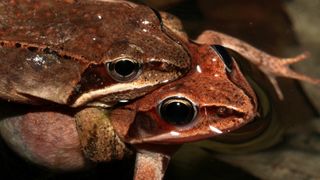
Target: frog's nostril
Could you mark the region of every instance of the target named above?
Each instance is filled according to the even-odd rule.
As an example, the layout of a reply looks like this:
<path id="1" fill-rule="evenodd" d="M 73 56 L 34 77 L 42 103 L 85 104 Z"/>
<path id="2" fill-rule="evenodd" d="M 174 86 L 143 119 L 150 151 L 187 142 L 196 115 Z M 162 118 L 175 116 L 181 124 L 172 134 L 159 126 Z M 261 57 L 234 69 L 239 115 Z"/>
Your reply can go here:
<path id="1" fill-rule="evenodd" d="M 225 113 L 226 109 L 225 107 L 221 107 L 217 109 L 217 115 L 220 116 L 221 116 Z"/>

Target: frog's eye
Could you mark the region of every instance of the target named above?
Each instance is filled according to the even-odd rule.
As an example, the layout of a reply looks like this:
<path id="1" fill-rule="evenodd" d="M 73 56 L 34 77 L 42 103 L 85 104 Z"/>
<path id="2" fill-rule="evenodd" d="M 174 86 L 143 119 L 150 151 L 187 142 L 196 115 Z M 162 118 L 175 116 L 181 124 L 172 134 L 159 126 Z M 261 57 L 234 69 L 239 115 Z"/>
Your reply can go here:
<path id="1" fill-rule="evenodd" d="M 106 67 L 109 74 L 113 79 L 119 82 L 125 82 L 130 81 L 134 79 L 140 74 L 142 66 L 141 65 L 141 64 L 134 60 L 126 58 L 121 58 L 123 59 L 119 59 L 113 62 L 110 62 L 106 64 Z"/>
<path id="2" fill-rule="evenodd" d="M 214 48 L 218 53 L 220 57 L 223 61 L 226 67 L 226 70 L 229 72 L 233 71 L 232 70 L 232 65 L 233 61 L 231 56 L 230 55 L 224 47 L 219 45 L 213 45 L 212 48 Z"/>
<path id="3" fill-rule="evenodd" d="M 171 124 L 176 125 L 184 125 L 188 124 L 194 120 L 197 114 L 197 109 L 195 105 L 189 100 L 184 98 L 178 97 L 169 97 L 161 102 L 158 107 L 158 112 L 162 119 Z"/>

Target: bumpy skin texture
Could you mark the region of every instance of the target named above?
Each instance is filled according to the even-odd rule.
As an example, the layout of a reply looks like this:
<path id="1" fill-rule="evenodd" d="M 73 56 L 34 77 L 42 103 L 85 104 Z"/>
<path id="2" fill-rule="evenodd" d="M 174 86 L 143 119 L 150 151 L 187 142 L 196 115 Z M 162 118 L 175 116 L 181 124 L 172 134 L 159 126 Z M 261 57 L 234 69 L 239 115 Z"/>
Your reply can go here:
<path id="1" fill-rule="evenodd" d="M 61 1 L 55 0 L 43 1 L 37 0 L 32 2 L 24 0 L 13 1 L 1 0 L 0 6 L 0 97 L 14 101 L 35 104 L 41 104 L 44 100 L 74 106 L 80 106 L 99 98 L 102 103 L 107 103 L 124 99 L 130 99 L 141 96 L 161 84 L 176 79 L 186 73 L 190 65 L 190 57 L 179 37 L 166 27 L 162 25 L 157 15 L 151 8 L 122 1 Z M 114 61 L 122 57 L 133 59 L 142 64 L 142 72 L 138 78 L 126 83 L 119 83 L 112 79 L 105 68 L 105 63 Z M 130 93 L 133 88 L 136 93 Z"/>

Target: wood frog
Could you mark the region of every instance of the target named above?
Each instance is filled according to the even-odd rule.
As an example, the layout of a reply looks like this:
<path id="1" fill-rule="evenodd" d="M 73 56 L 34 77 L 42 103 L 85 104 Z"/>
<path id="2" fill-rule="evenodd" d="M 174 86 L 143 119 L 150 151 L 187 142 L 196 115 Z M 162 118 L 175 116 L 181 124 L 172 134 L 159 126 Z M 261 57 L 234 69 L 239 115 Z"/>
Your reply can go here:
<path id="1" fill-rule="evenodd" d="M 146 6 L 133 4 L 126 1 L 67 1 L 50 0 L 46 1 L 35 1 L 19 0 L 15 1 L 1 0 L 0 5 L 0 97 L 5 100 L 30 104 L 41 104 L 56 103 L 76 107 L 87 105 L 108 107 L 119 101 L 126 101 L 143 95 L 161 85 L 177 79 L 186 73 L 190 67 L 191 62 L 189 53 L 184 46 L 184 42 L 171 26 L 166 26 L 157 12 Z"/>
<path id="2" fill-rule="evenodd" d="M 168 148 L 175 149 L 175 144 L 179 144 L 203 139 L 226 133 L 239 128 L 254 119 L 257 114 L 257 99 L 253 90 L 242 74 L 236 63 L 223 47 L 219 46 L 199 45 L 190 43 L 189 48 L 192 53 L 193 64 L 190 72 L 184 77 L 180 79 L 161 87 L 140 99 L 128 105 L 114 109 L 110 114 L 110 119 L 114 127 L 121 139 L 135 147 L 138 151 L 135 170 L 135 176 L 139 179 L 145 179 L 139 177 L 153 177 L 153 179 L 159 179 L 163 176 L 172 151 L 168 152 Z"/>
<path id="3" fill-rule="evenodd" d="M 255 48 L 244 42 L 223 34 L 211 31 L 206 31 L 193 43 L 189 43 L 189 49 L 192 55 L 192 67 L 188 74 L 182 78 L 159 88 L 130 104 L 113 110 L 110 114 L 110 119 L 114 128 L 122 140 L 134 146 L 137 150 L 135 173 L 136 179 L 146 179 L 146 177 L 152 177 L 152 179 L 161 179 L 165 172 L 165 170 L 175 145 L 188 142 L 195 141 L 224 134 L 240 128 L 253 120 L 261 114 L 258 111 L 258 100 L 254 91 L 241 72 L 237 64 L 222 45 L 231 48 L 247 58 L 251 62 L 255 64 L 261 71 L 265 73 L 273 85 L 279 98 L 283 98 L 282 94 L 275 80 L 275 76 L 281 76 L 298 79 L 317 84 L 319 84 L 320 80 L 297 73 L 289 68 L 288 64 L 303 60 L 306 56 L 305 54 L 290 58 L 283 62 L 278 58 L 267 54 Z M 209 46 L 213 42 L 220 45 Z M 274 64 L 268 64 L 267 59 Z"/>
<path id="4" fill-rule="evenodd" d="M 193 64 L 191 69 L 187 75 L 180 79 L 161 87 L 139 99 L 127 105 L 119 107 L 111 111 L 110 116 L 111 121 L 118 135 L 126 142 L 133 144 L 149 143 L 160 144 L 174 144 L 182 142 L 188 142 L 197 140 L 228 132 L 238 128 L 250 121 L 257 115 L 257 99 L 253 90 L 241 72 L 237 64 L 222 46 L 198 45 L 190 42 L 189 48 L 192 53 Z"/>
<path id="5" fill-rule="evenodd" d="M 31 106 L 32 111 L 4 118 L 1 122 L 1 134 L 9 144 L 25 157 L 50 167 L 58 166 L 62 168 L 73 159 L 71 168 L 80 167 L 85 163 L 81 148 L 87 158 L 96 161 L 106 161 L 123 158 L 130 150 L 127 145 L 131 146 L 138 151 L 135 179 L 147 178 L 161 179 L 170 155 L 175 149 L 177 144 L 193 141 L 225 133 L 238 128 L 249 122 L 257 115 L 257 100 L 253 91 L 236 64 L 225 52 L 223 46 L 238 52 L 263 71 L 274 85 L 280 98 L 281 93 L 275 80 L 276 75 L 318 83 L 320 81 L 292 71 L 288 66 L 305 58 L 305 54 L 283 60 L 258 50 L 244 42 L 226 35 L 212 31 L 206 31 L 194 41 L 189 40 L 173 16 L 165 13 L 157 13 L 149 8 L 124 1 L 35 1 L 31 3 L 21 0 L 17 5 L 15 1 L 0 1 L 0 8 L 3 13 L 0 28 L 1 58 L 1 67 L 0 95 L 2 99 L 30 104 L 47 104 L 51 102 L 67 105 L 42 108 Z M 109 106 L 119 101 L 123 102 L 142 96 L 147 95 L 126 105 L 117 105 L 107 110 L 100 108 Z M 60 149 L 68 149 L 71 153 L 67 154 Z M 156 85 L 173 82 L 162 87 Z M 59 146 L 51 146 L 59 141 Z M 113 17 L 119 14 L 119 19 Z M 17 15 L 21 20 L 15 20 Z M 211 49 L 212 44 L 216 50 Z"/>

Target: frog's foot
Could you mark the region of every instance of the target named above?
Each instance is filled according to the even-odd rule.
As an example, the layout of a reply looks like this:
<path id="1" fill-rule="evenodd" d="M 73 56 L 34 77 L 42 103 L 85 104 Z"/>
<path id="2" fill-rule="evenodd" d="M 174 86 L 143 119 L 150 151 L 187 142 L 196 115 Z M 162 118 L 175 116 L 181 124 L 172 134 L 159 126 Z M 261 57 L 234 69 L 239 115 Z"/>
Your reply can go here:
<path id="1" fill-rule="evenodd" d="M 263 59 L 261 64 L 259 65 L 258 66 L 260 70 L 264 72 L 274 87 L 277 94 L 280 99 L 283 99 L 283 95 L 276 79 L 276 77 L 283 77 L 295 79 L 307 82 L 314 84 L 319 84 L 320 86 L 320 79 L 313 78 L 297 72 L 290 68 L 289 65 L 292 64 L 305 60 L 308 57 L 309 53 L 304 53 L 292 58 L 283 58 L 283 59 L 275 57 L 271 57 L 268 59 L 264 60 Z"/>
<path id="2" fill-rule="evenodd" d="M 197 38 L 196 42 L 201 44 L 220 45 L 230 49 L 238 53 L 244 57 L 259 68 L 263 73 L 265 73 L 268 78 L 274 87 L 277 94 L 280 99 L 283 99 L 283 95 L 281 91 L 277 82 L 276 77 L 282 77 L 291 78 L 315 84 L 320 84 L 320 79 L 316 79 L 297 72 L 290 68 L 289 65 L 302 61 L 308 57 L 308 53 L 304 53 L 295 57 L 291 58 L 281 58 L 270 55 L 252 46 L 245 42 L 227 35 L 218 32 L 212 31 L 205 31 Z"/>

